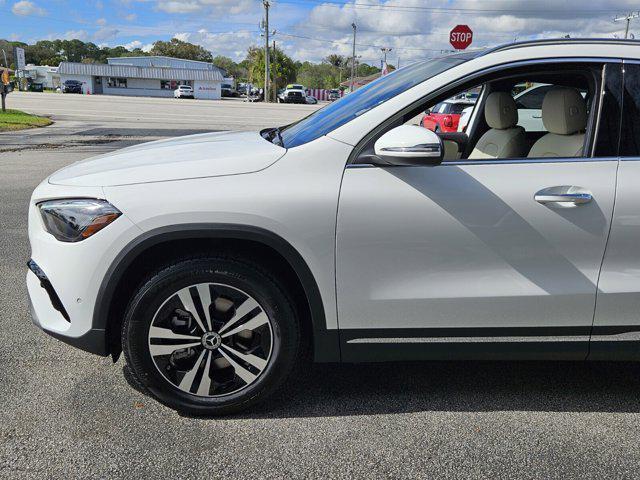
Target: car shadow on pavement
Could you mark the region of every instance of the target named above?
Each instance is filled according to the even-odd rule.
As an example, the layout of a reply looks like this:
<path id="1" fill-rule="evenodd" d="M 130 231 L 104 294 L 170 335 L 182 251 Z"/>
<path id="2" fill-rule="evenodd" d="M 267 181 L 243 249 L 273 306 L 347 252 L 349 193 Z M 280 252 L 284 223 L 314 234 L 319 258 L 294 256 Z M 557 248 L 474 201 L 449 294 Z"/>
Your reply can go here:
<path id="1" fill-rule="evenodd" d="M 443 412 L 469 411 L 473 412 L 504 411 L 611 412 L 640 412 L 640 364 L 628 363 L 570 362 L 430 362 L 345 365 L 327 364 L 313 365 L 301 379 L 295 379 L 283 390 L 270 399 L 233 418 L 274 418 L 365 415 L 436 411 Z"/>

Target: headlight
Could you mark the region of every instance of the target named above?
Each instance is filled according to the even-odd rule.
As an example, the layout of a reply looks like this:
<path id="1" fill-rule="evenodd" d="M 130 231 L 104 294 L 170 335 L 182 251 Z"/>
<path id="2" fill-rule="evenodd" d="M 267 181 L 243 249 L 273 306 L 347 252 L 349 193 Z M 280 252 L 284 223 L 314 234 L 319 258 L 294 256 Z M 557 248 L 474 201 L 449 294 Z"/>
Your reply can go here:
<path id="1" fill-rule="evenodd" d="M 51 234 L 58 240 L 64 242 L 78 242 L 91 236 L 110 224 L 120 216 L 121 212 L 108 202 L 104 200 L 92 199 L 63 199 L 40 202 L 38 206 L 47 232 Z"/>

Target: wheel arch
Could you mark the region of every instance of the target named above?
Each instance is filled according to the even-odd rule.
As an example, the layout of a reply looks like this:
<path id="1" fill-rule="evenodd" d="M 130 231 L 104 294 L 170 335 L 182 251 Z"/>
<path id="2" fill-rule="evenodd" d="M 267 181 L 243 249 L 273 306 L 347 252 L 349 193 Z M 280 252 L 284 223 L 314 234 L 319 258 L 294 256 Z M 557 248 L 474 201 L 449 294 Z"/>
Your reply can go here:
<path id="1" fill-rule="evenodd" d="M 145 258 L 164 246 L 173 246 L 179 244 L 192 248 L 207 246 L 208 252 L 218 247 L 224 252 L 235 251 L 242 246 L 249 248 L 251 252 L 263 262 L 271 262 L 271 267 L 282 268 L 282 272 L 288 281 L 297 283 L 291 285 L 294 289 L 299 288 L 302 295 L 294 295 L 296 303 L 296 307 L 305 308 L 309 318 L 302 321 L 307 323 L 307 334 L 311 335 L 314 360 L 318 362 L 329 362 L 340 361 L 339 339 L 338 330 L 327 330 L 325 313 L 320 290 L 310 269 L 301 254 L 287 241 L 273 232 L 255 226 L 232 224 L 186 224 L 158 228 L 146 232 L 128 244 L 120 253 L 109 267 L 100 286 L 94 307 L 93 328 L 106 331 L 107 348 L 115 359 L 120 355 L 119 330 L 123 313 L 129 301 L 121 302 L 114 301 L 118 294 L 135 285 L 130 284 L 154 269 L 149 265 L 145 265 Z"/>

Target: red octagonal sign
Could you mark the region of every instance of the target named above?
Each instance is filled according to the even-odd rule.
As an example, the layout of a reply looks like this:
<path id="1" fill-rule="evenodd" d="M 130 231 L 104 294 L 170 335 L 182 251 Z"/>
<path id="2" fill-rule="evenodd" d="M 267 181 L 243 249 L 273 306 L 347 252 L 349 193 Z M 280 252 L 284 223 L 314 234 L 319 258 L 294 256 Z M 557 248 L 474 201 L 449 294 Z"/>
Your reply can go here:
<path id="1" fill-rule="evenodd" d="M 458 50 L 462 50 L 467 48 L 472 42 L 473 38 L 473 33 L 468 25 L 458 25 L 452 29 L 450 33 L 450 42 L 453 47 Z"/>

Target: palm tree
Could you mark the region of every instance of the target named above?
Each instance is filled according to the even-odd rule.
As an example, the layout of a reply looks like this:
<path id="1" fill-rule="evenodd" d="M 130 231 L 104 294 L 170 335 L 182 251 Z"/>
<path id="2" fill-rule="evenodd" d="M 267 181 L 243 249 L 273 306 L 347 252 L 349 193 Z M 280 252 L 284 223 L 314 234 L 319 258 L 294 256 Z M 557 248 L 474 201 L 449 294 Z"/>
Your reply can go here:
<path id="1" fill-rule="evenodd" d="M 342 55 L 334 54 L 329 54 L 324 60 L 325 62 L 338 68 L 339 68 L 343 67 L 345 63 L 345 59 Z"/>

